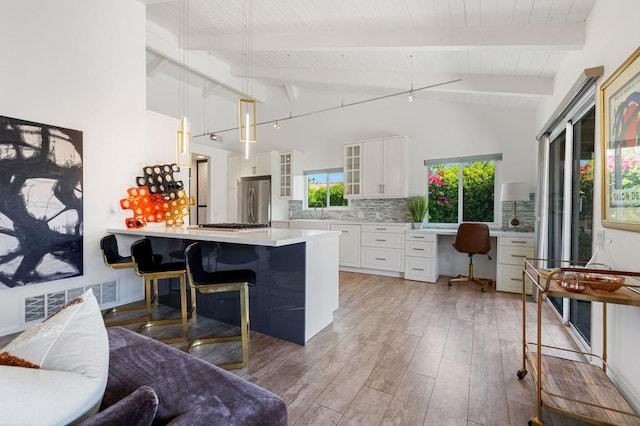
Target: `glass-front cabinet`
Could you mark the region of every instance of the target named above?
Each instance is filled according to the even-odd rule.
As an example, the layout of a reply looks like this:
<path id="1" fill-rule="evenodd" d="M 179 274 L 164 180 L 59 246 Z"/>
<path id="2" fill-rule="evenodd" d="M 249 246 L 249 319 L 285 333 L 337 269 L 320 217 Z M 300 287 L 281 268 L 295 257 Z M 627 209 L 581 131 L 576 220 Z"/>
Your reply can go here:
<path id="1" fill-rule="evenodd" d="M 282 198 L 288 198 L 292 196 L 292 153 L 288 152 L 279 154 L 279 196 Z"/>
<path id="2" fill-rule="evenodd" d="M 357 143 L 355 144 L 351 144 L 345 145 L 344 194 L 345 198 L 352 196 L 357 196 L 361 195 L 362 163 L 362 143 Z"/>

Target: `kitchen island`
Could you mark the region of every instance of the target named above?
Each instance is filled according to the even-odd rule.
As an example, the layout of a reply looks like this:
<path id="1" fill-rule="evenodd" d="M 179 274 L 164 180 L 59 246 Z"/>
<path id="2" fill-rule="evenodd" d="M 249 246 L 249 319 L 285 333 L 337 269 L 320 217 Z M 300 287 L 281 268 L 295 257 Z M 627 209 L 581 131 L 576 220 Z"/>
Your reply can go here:
<path id="1" fill-rule="evenodd" d="M 251 269 L 256 272 L 257 280 L 256 285 L 249 288 L 251 329 L 255 331 L 302 345 L 321 330 L 333 322 L 333 312 L 338 306 L 338 244 L 339 232 L 331 231 L 268 228 L 235 232 L 183 227 L 168 228 L 163 225 L 150 225 L 142 229 L 108 228 L 108 232 L 117 235 L 123 247 L 142 237 L 151 238 L 154 249 L 166 253 L 181 246 L 182 240 L 203 242 L 206 251 L 211 253 L 205 261 L 205 268 L 213 270 Z M 217 295 L 197 295 L 198 314 L 228 323 L 237 323 L 238 313 L 237 293 L 221 293 Z"/>

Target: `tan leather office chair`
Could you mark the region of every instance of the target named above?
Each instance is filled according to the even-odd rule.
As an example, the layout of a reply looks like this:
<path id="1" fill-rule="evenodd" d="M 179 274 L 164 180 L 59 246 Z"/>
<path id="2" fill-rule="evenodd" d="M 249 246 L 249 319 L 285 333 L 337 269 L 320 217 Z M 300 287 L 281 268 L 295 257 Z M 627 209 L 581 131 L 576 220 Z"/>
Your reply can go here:
<path id="1" fill-rule="evenodd" d="M 468 276 L 462 276 L 450 279 L 447 285 L 451 286 L 453 282 L 473 282 L 482 285 L 482 292 L 486 292 L 486 285 L 491 285 L 492 280 L 476 278 L 473 273 L 473 255 L 478 254 L 488 254 L 491 248 L 490 243 L 489 227 L 485 224 L 477 223 L 460 223 L 453 246 L 458 252 L 467 253 L 469 257 L 469 272 Z"/>

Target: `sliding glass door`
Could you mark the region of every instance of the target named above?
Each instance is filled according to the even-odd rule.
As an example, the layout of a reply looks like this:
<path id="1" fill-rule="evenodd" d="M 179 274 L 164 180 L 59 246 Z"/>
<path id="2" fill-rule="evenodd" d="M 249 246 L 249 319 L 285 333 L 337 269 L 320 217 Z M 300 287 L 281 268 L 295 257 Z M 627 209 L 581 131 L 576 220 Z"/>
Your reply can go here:
<path id="1" fill-rule="evenodd" d="M 571 259 L 587 262 L 592 255 L 593 195 L 595 124 L 595 108 L 591 108 L 582 118 L 573 125 L 572 199 L 571 242 Z M 585 341 L 590 343 L 591 317 L 591 302 L 571 299 L 570 304 L 570 322 Z"/>
<path id="2" fill-rule="evenodd" d="M 593 96 L 589 102 L 585 102 L 563 121 L 559 123 L 549 139 L 547 187 L 548 201 L 545 212 L 547 216 L 546 229 L 546 257 L 550 259 L 566 259 L 588 261 L 591 256 L 593 215 L 593 180 L 595 125 L 595 110 Z M 591 304 L 587 301 L 549 297 L 549 301 L 563 319 L 564 323 L 574 329 L 578 336 L 586 345 L 590 345 L 591 317 Z M 558 263 L 550 263 L 548 267 L 558 267 Z"/>
<path id="3" fill-rule="evenodd" d="M 564 130 L 551 141 L 549 148 L 549 168 L 548 189 L 549 199 L 547 215 L 548 215 L 547 245 L 547 258 L 552 259 L 564 259 L 563 248 L 563 239 L 558 237 L 563 236 L 563 216 L 565 211 L 564 204 L 564 189 L 566 133 Z M 549 297 L 549 299 L 558 312 L 563 316 L 563 298 Z M 550 268 L 562 266 L 558 263 L 551 262 L 548 266 Z"/>

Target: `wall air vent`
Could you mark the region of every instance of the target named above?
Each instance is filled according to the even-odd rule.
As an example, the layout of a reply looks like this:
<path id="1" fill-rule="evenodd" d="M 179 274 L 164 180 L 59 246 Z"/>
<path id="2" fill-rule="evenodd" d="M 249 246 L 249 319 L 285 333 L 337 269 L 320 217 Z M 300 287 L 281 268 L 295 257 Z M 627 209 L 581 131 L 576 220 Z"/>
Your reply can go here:
<path id="1" fill-rule="evenodd" d="M 54 313 L 68 302 L 81 295 L 87 289 L 91 288 L 99 304 L 103 304 L 114 303 L 118 301 L 118 282 L 114 280 L 106 282 L 82 287 L 73 288 L 61 291 L 26 297 L 24 300 L 24 322 L 27 323 L 43 320 Z"/>

